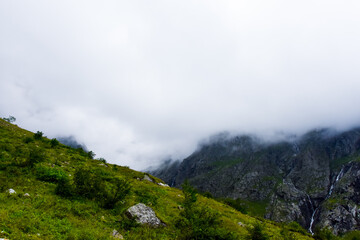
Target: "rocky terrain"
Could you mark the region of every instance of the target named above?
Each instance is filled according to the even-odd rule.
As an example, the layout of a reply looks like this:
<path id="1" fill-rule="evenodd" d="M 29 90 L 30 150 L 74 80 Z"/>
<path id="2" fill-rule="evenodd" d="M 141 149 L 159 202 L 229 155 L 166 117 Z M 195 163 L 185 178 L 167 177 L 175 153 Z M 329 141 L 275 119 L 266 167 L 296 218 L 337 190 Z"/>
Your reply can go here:
<path id="1" fill-rule="evenodd" d="M 151 172 L 166 181 L 169 185 L 179 187 L 186 178 L 201 192 L 209 192 L 215 197 L 237 199 L 243 201 L 245 206 L 251 210 L 253 204 L 258 207 L 257 212 L 266 218 L 277 221 L 286 222 L 296 221 L 312 233 L 314 229 L 328 227 L 333 233 L 338 234 L 351 230 L 360 229 L 359 207 L 360 203 L 360 154 L 360 128 L 340 133 L 327 129 L 314 130 L 300 137 L 274 143 L 266 142 L 251 136 L 242 136 L 230 137 L 224 134 L 218 136 L 208 143 L 204 144 L 195 152 L 181 162 L 172 163 L 168 162 L 159 169 Z"/>

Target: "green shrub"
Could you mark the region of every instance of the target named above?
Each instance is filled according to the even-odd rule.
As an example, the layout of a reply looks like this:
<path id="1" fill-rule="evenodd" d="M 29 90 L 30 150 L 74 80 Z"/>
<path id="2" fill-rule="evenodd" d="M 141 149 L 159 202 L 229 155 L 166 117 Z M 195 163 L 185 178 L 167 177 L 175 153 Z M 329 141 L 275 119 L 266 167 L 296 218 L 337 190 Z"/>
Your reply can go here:
<path id="1" fill-rule="evenodd" d="M 238 211 L 244 214 L 247 214 L 247 208 L 246 206 L 239 198 L 235 200 L 234 199 L 226 198 L 227 199 L 222 199 L 221 201 L 237 210 Z"/>
<path id="2" fill-rule="evenodd" d="M 43 135 L 44 134 L 40 131 L 37 131 L 36 134 L 35 132 L 33 137 L 35 140 L 39 140 L 42 139 Z"/>
<path id="3" fill-rule="evenodd" d="M 24 140 L 24 143 L 30 143 L 34 141 L 34 138 L 28 137 L 27 136 Z"/>
<path id="4" fill-rule="evenodd" d="M 347 240 L 359 240 L 360 238 L 360 231 L 353 231 L 346 233 L 343 237 L 342 239 Z"/>
<path id="5" fill-rule="evenodd" d="M 196 202 L 197 200 L 196 191 L 186 180 L 182 186 L 182 187 L 185 198 L 183 203 L 184 209 L 180 214 L 179 218 L 176 222 L 176 226 L 182 230 L 182 238 L 187 239 L 200 239 L 198 240 L 207 239 L 212 239 L 227 240 L 236 239 L 234 235 L 230 232 L 221 226 L 221 221 L 218 214 L 211 211 L 205 207 L 201 207 L 197 206 Z"/>
<path id="6" fill-rule="evenodd" d="M 269 236 L 265 233 L 264 232 L 264 227 L 260 222 L 256 222 L 253 226 L 254 227 L 247 227 L 247 229 L 249 233 L 246 239 L 251 240 L 265 240 L 269 239 Z"/>
<path id="7" fill-rule="evenodd" d="M 14 123 L 16 120 L 17 119 L 13 116 L 9 116 L 9 118 L 5 118 L 5 117 L 2 119 L 10 123 Z"/>
<path id="8" fill-rule="evenodd" d="M 319 240 L 333 240 L 338 239 L 332 232 L 329 228 L 325 228 L 321 229 L 317 228 L 315 230 L 315 234 L 313 235 L 314 239 Z"/>
<path id="9" fill-rule="evenodd" d="M 74 188 L 72 184 L 71 183 L 69 178 L 61 178 L 58 182 L 57 187 L 56 185 L 55 193 L 60 196 L 69 198 L 70 197 L 74 196 Z"/>
<path id="10" fill-rule="evenodd" d="M 29 154 L 27 162 L 24 164 L 28 166 L 33 166 L 37 163 L 43 162 L 45 159 L 44 153 L 39 149 L 38 148 L 35 148 L 31 149 Z"/>
<path id="11" fill-rule="evenodd" d="M 292 222 L 290 222 L 287 226 L 288 229 L 292 231 L 300 233 L 306 235 L 308 232 L 298 223 L 294 221 Z"/>
<path id="12" fill-rule="evenodd" d="M 94 159 L 95 155 L 96 155 L 93 151 L 89 151 L 87 154 L 87 155 L 90 159 Z"/>
<path id="13" fill-rule="evenodd" d="M 53 182 L 55 183 L 63 180 L 68 178 L 68 176 L 66 172 L 61 169 L 53 167 L 38 166 L 37 168 L 36 166 L 36 177 L 40 180 L 48 182 Z"/>
<path id="14" fill-rule="evenodd" d="M 77 169 L 74 175 L 74 180 L 75 190 L 77 195 L 85 198 L 92 199 L 96 197 L 96 196 L 102 188 L 101 186 L 103 183 L 101 178 L 93 173 L 88 169 L 84 168 L 80 168 L 78 169 Z"/>
<path id="15" fill-rule="evenodd" d="M 50 144 L 52 148 L 53 148 L 59 145 L 59 141 L 55 138 L 53 138 L 52 140 L 51 138 Z"/>
<path id="16" fill-rule="evenodd" d="M 75 171 L 74 177 L 74 189 L 76 195 L 84 198 L 96 200 L 98 202 L 105 208 L 109 209 L 115 207 L 116 203 L 124 199 L 131 189 L 129 181 L 116 177 L 108 177 L 105 173 L 101 171 L 93 172 L 89 169 L 84 168 L 80 168 Z"/>
<path id="17" fill-rule="evenodd" d="M 99 200 L 102 204 L 103 207 L 109 209 L 113 208 L 116 204 L 118 202 L 124 199 L 130 192 L 131 187 L 128 181 L 120 178 L 115 177 L 108 183 L 106 188 L 102 189 L 99 194 Z"/>

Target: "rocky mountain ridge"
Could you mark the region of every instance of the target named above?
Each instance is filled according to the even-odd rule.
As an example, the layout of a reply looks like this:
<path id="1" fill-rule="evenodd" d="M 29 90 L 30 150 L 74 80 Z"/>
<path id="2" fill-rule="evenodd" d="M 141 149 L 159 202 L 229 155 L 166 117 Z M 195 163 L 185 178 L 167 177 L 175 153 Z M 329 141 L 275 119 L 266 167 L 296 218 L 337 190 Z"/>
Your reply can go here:
<path id="1" fill-rule="evenodd" d="M 179 187 L 184 180 L 188 179 L 199 191 L 210 192 L 213 196 L 237 199 L 252 203 L 262 203 L 262 216 L 272 220 L 283 222 L 296 221 L 311 232 L 317 227 L 321 228 L 328 227 L 336 234 L 360 228 L 359 196 L 360 188 L 360 127 L 343 133 L 337 133 L 329 129 L 322 129 L 311 131 L 299 138 L 273 143 L 266 143 L 251 136 L 221 137 L 200 147 L 197 151 L 181 162 L 167 164 L 152 173 L 166 181 L 170 185 Z"/>

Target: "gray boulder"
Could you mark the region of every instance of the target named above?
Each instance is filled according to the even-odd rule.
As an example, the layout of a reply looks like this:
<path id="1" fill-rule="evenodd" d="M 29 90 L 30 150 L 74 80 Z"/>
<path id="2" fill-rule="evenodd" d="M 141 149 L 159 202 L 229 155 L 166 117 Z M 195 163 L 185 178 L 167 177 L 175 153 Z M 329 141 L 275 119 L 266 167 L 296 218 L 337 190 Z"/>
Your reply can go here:
<path id="1" fill-rule="evenodd" d="M 143 181 L 144 180 L 146 180 L 152 182 L 154 181 L 147 175 L 144 175 Z"/>
<path id="2" fill-rule="evenodd" d="M 161 222 L 161 221 L 156 215 L 152 208 L 149 207 L 142 203 L 139 203 L 131 207 L 126 211 L 126 215 L 130 218 L 135 219 L 138 223 L 143 225 L 145 224 L 150 226 L 153 227 L 165 226 L 165 224 Z"/>

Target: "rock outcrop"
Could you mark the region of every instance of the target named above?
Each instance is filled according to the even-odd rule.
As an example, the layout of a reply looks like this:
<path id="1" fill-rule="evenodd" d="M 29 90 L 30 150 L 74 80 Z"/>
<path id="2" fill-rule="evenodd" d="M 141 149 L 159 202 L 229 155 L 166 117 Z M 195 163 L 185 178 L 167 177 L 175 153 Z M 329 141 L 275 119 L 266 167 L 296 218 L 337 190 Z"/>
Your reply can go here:
<path id="1" fill-rule="evenodd" d="M 264 217 L 277 221 L 287 222 L 296 221 L 311 232 L 317 226 L 331 228 L 336 234 L 350 230 L 359 229 L 358 209 L 356 205 L 360 204 L 360 166 L 360 129 L 354 129 L 340 134 L 328 129 L 321 129 L 310 132 L 299 138 L 292 137 L 287 140 L 274 143 L 265 142 L 251 136 L 230 137 L 223 134 L 218 136 L 208 143 L 204 144 L 195 152 L 180 163 L 176 162 L 172 165 L 168 161 L 164 167 L 150 173 L 161 178 L 171 186 L 180 187 L 186 178 L 200 191 L 209 192 L 216 197 L 224 197 L 249 201 L 266 203 L 266 213 Z"/>
<path id="2" fill-rule="evenodd" d="M 155 227 L 165 226 L 165 224 L 161 222 L 161 221 L 156 215 L 152 208 L 149 207 L 142 203 L 139 203 L 131 207 L 126 211 L 126 215 L 130 218 L 135 219 L 138 223 L 144 225 L 144 224 L 157 228 Z"/>

